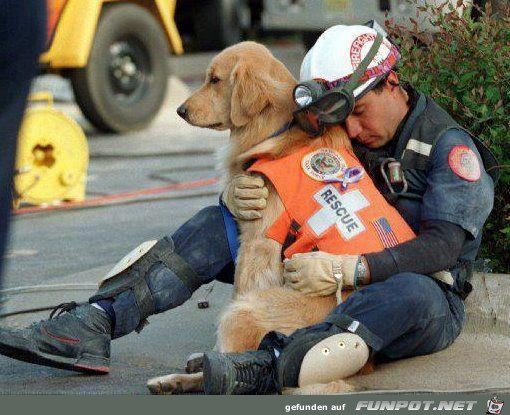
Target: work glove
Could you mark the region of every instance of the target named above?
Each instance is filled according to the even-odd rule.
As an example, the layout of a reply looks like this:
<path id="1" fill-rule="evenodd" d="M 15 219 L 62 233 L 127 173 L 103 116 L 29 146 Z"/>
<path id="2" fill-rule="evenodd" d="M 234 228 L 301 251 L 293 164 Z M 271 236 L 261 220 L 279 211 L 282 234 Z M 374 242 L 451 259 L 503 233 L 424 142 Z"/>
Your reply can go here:
<path id="1" fill-rule="evenodd" d="M 286 285 L 303 293 L 314 296 L 324 296 L 336 293 L 338 300 L 343 287 L 354 288 L 358 288 L 360 280 L 364 279 L 369 270 L 362 256 L 354 255 L 334 255 L 319 251 L 316 252 L 294 254 L 292 258 L 284 261 L 284 272 L 283 274 Z"/>
<path id="2" fill-rule="evenodd" d="M 221 197 L 223 203 L 229 210 L 236 219 L 249 221 L 250 220 L 260 219 L 262 216 L 261 210 L 265 209 L 268 195 L 268 190 L 262 177 L 258 175 L 242 174 L 236 174 L 227 185 Z"/>

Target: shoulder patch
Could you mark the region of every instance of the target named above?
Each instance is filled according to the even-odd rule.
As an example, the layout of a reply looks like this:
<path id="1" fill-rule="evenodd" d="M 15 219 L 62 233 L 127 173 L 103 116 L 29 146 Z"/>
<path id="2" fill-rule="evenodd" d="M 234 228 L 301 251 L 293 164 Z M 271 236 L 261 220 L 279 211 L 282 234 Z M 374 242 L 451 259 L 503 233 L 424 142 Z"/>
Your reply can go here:
<path id="1" fill-rule="evenodd" d="M 457 145 L 451 149 L 448 158 L 449 166 L 455 174 L 465 180 L 472 182 L 477 181 L 481 175 L 481 170 L 480 163 L 474 151 L 465 145 Z"/>
<path id="2" fill-rule="evenodd" d="M 347 164 L 341 155 L 336 151 L 326 148 L 320 148 L 304 156 L 301 163 L 302 168 L 307 175 L 313 179 L 319 181 L 324 181 L 334 179 L 339 177 L 347 166 Z"/>

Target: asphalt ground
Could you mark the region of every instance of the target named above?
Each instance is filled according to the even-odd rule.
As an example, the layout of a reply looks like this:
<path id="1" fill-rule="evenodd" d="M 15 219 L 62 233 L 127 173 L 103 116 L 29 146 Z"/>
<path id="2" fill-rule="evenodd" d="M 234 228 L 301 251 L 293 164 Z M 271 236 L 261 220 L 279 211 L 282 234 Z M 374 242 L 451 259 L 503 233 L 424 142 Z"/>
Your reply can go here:
<path id="1" fill-rule="evenodd" d="M 213 184 L 137 198 L 126 203 L 76 210 L 52 211 L 14 216 L 3 287 L 11 290 L 17 287 L 79 284 L 79 287 L 49 291 L 45 288 L 9 295 L 4 312 L 14 313 L 29 309 L 43 308 L 72 300 L 84 301 L 94 292 L 91 288 L 124 255 L 143 241 L 160 238 L 175 231 L 177 227 L 202 208 L 218 202 L 219 185 Z M 211 131 L 190 127 L 176 116 L 175 110 L 191 91 L 200 85 L 208 63 L 214 54 L 206 53 L 170 58 L 169 64 L 171 76 L 165 105 L 153 124 L 147 130 L 123 135 L 103 135 L 94 130 L 83 117 L 76 106 L 68 83 L 54 76 L 46 76 L 36 79 L 34 90 L 50 90 L 55 95 L 56 107 L 79 121 L 87 135 L 90 153 L 87 190 L 87 199 L 125 192 L 219 177 L 217 168 L 222 148 L 228 143 L 228 133 Z M 90 376 L 28 364 L 0 356 L 0 394 L 148 394 L 145 384 L 149 377 L 182 371 L 186 357 L 191 353 L 212 349 L 214 343 L 215 323 L 219 312 L 230 296 L 231 286 L 216 282 L 197 291 L 188 303 L 176 309 L 150 318 L 151 324 L 139 334 L 133 334 L 112 342 L 112 372 L 106 376 Z M 304 51 L 298 43 L 273 46 L 274 53 L 287 64 L 296 76 Z M 1 326 L 20 327 L 46 317 L 49 311 L 7 317 L 0 321 Z M 197 302 L 207 297 L 210 303 L 209 309 L 198 310 Z"/>

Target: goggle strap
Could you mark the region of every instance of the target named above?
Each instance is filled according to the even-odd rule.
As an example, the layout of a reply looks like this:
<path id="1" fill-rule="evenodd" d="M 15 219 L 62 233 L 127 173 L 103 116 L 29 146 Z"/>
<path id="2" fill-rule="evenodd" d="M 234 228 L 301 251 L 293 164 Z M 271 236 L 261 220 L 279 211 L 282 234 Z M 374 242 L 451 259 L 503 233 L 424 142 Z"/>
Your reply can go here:
<path id="1" fill-rule="evenodd" d="M 376 55 L 383 41 L 383 36 L 378 32 L 372 46 L 367 54 L 351 76 L 348 82 L 344 85 L 342 89 L 348 91 L 352 94 L 354 90 L 362 84 L 360 81 L 361 78 L 365 73 L 370 63 Z M 344 105 L 344 101 L 339 101 L 328 110 L 328 114 L 334 112 Z"/>
<path id="2" fill-rule="evenodd" d="M 381 45 L 383 41 L 383 36 L 378 32 L 377 35 L 371 48 L 365 57 L 356 69 L 345 86 L 343 88 L 352 92 L 363 83 L 359 81 L 362 78 L 371 62 L 378 52 Z"/>

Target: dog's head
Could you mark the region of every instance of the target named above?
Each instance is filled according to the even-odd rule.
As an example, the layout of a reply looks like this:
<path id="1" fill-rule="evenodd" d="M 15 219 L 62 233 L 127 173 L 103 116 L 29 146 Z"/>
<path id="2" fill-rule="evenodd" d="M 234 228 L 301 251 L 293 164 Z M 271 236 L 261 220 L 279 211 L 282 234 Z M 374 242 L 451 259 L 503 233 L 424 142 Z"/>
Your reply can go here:
<path id="1" fill-rule="evenodd" d="M 266 47 L 254 42 L 242 42 L 224 50 L 214 58 L 207 71 L 204 84 L 181 105 L 177 111 L 179 115 L 192 125 L 220 130 L 239 128 L 247 125 L 266 109 L 281 107 L 292 99 L 290 92 L 296 81 L 282 63 L 275 58 Z"/>

